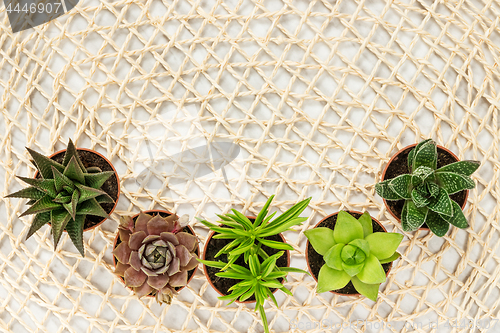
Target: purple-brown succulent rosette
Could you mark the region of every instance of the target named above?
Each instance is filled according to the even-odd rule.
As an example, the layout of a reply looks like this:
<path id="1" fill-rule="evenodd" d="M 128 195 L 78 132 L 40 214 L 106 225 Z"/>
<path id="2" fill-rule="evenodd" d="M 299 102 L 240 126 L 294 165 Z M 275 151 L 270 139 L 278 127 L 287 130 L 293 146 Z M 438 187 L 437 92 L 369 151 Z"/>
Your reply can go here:
<path id="1" fill-rule="evenodd" d="M 183 230 L 187 225 L 189 219 L 186 215 L 180 218 L 173 214 L 163 217 L 159 214 L 153 215 L 141 212 L 134 221 L 134 217 L 124 217 L 120 218 L 119 233 L 120 242 L 112 252 L 118 261 L 114 272 L 122 277 L 126 285 L 135 291 L 139 298 L 150 294 L 156 297 L 157 302 L 170 304 L 173 296 L 177 294 L 176 288 L 185 286 L 188 282 L 188 271 L 193 270 L 198 264 L 196 251 L 198 247 L 198 240 L 196 236 Z"/>

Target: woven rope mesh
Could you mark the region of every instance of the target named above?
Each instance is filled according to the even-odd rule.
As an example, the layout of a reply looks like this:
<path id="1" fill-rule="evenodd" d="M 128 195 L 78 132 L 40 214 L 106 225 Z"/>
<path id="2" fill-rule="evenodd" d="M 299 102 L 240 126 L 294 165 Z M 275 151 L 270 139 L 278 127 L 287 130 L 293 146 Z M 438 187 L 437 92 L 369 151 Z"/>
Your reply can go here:
<path id="1" fill-rule="evenodd" d="M 152 298 L 137 299 L 113 273 L 112 249 L 119 215 L 132 215 L 144 209 L 162 209 L 190 215 L 202 246 L 208 232 L 193 216 L 211 219 L 234 208 L 255 216 L 269 196 L 276 193 L 273 209 L 282 212 L 299 200 L 312 196 L 307 223 L 284 235 L 293 248 L 292 266 L 306 268 L 304 230 L 316 224 L 321 218 L 342 209 L 367 210 L 389 230 L 405 234 L 400 253 L 376 303 L 362 297 L 342 297 L 327 293 L 317 295 L 312 277 L 290 273 L 286 285 L 295 295 L 276 294 L 280 307 L 265 302 L 270 326 L 276 332 L 299 331 L 299 323 L 309 326 L 308 332 L 430 332 L 438 320 L 442 332 L 486 332 L 488 320 L 497 319 L 500 300 L 500 234 L 499 89 L 500 1 L 266 0 L 193 1 L 189 0 L 110 1 L 83 0 L 67 14 L 47 24 L 13 35 L 4 7 L 0 8 L 0 152 L 1 156 L 0 243 L 0 332 L 263 332 L 262 324 L 252 305 L 225 305 L 207 282 L 200 266 L 193 280 L 168 307 L 157 305 Z M 25 239 L 32 218 L 18 217 L 26 201 L 2 197 L 25 186 L 14 175 L 35 175 L 24 146 L 49 154 L 64 148 L 70 137 L 81 147 L 92 148 L 110 158 L 121 179 L 121 197 L 112 218 L 84 236 L 86 256 L 82 259 L 65 233 L 55 252 L 49 227 L 44 227 L 29 240 Z M 472 176 L 478 186 L 469 193 L 465 213 L 471 223 L 468 230 L 453 229 L 442 239 L 423 231 L 406 234 L 386 210 L 373 188 L 387 162 L 398 149 L 429 137 L 453 151 L 459 158 L 480 160 L 483 166 Z M 236 157 L 221 164 L 204 162 L 227 155 L 203 148 L 225 141 L 239 147 Z M 328 325 L 365 321 L 349 327 L 318 327 L 323 320 Z M 449 327 L 463 319 L 476 327 Z M 153 176 L 142 181 L 141 172 L 154 169 Z"/>

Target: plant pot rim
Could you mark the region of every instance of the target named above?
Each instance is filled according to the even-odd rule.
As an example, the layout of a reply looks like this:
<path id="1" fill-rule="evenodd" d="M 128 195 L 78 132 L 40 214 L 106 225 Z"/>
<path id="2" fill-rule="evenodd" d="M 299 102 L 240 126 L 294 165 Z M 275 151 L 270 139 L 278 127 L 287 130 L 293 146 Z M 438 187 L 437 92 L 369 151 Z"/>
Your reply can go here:
<path id="1" fill-rule="evenodd" d="M 309 246 L 309 240 L 307 240 L 306 245 L 305 253 L 306 261 L 311 277 L 313 277 L 316 282 L 319 282 L 313 273 L 309 263 L 308 250 L 307 250 Z M 341 211 L 338 211 L 327 216 L 322 219 L 315 225 L 313 229 L 318 227 L 318 225 L 327 219 L 338 214 Z M 332 293 L 341 296 L 359 296 L 362 294 L 358 293 L 350 294 L 336 292 L 332 290 L 329 291 Z M 387 232 L 386 228 L 375 218 L 370 215 L 371 219 L 377 223 L 384 231 L 385 232 Z M 364 213 L 358 211 L 352 210 L 345 210 L 346 212 L 353 213 L 362 214 Z M 388 270 L 386 274 L 386 278 L 388 276 L 392 268 L 392 263 L 394 262 L 390 262 L 390 265 Z"/>
<path id="2" fill-rule="evenodd" d="M 162 210 L 156 209 L 154 210 L 146 210 L 141 212 L 144 213 L 167 213 L 171 215 L 175 215 L 169 211 L 165 210 Z M 186 284 L 186 286 L 184 286 L 177 290 L 175 291 L 178 293 L 188 285 L 195 275 L 197 271 L 198 267 L 198 264 L 193 270 L 193 272 L 191 276 L 188 280 Z M 113 247 L 113 251 L 116 247 L 119 236 L 119 232 L 117 232 L 114 242 Z M 188 225 L 184 228 L 188 228 L 191 231 L 194 236 L 196 236 L 196 234 L 194 230 L 191 226 Z M 116 261 L 114 255 L 113 256 L 113 261 L 114 267 L 116 270 Z M 134 219 L 139 216 L 140 213 L 133 215 L 132 218 Z M 197 243 L 197 248 L 199 254 L 200 251 L 200 247 L 198 241 Z M 123 282 L 125 284 L 124 278 L 120 276 L 119 277 Z M 148 294 L 147 297 L 155 297 L 152 295 Z M 132 288 L 128 287 L 126 287 L 130 289 Z"/>
<path id="3" fill-rule="evenodd" d="M 108 215 L 111 215 L 115 209 L 117 205 L 120 195 L 121 190 L 120 186 L 120 182 L 117 171 L 116 170 L 113 164 L 104 156 L 100 153 L 91 149 L 85 148 L 76 148 L 77 151 L 81 150 L 82 151 L 87 151 L 95 154 L 99 156 L 105 160 L 111 167 L 117 180 L 117 197 L 115 201 L 115 203 L 112 209 Z M 83 229 L 84 232 L 87 231 L 91 230 L 99 226 L 107 220 L 109 218 L 103 218 L 100 222 L 88 228 Z M 51 159 L 55 156 L 66 151 L 68 149 L 64 149 L 56 152 L 47 157 Z M 35 178 L 39 175 L 38 169 L 35 173 L 34 178 Z M 62 231 L 67 232 L 65 229 Z"/>
<path id="4" fill-rule="evenodd" d="M 207 270 L 207 266 L 203 263 L 203 272 L 205 276 L 206 279 L 212 287 L 218 294 L 222 296 L 226 296 L 226 295 L 219 291 L 214 285 L 211 279 L 209 278 Z M 208 245 L 211 239 L 214 235 L 215 233 L 214 231 L 210 231 L 208 235 L 204 246 L 203 251 L 201 258 L 203 260 L 205 260 L 205 255 L 207 251 Z M 290 261 L 291 257 L 290 252 L 289 250 L 285 250 L 287 257 L 287 266 L 285 267 L 290 267 Z M 245 304 L 246 303 L 254 303 L 257 301 L 255 300 L 246 300 L 242 302 L 236 299 L 235 303 Z M 287 243 L 282 233 L 277 234 L 280 236 L 283 241 L 283 243 Z M 247 218 L 252 219 L 256 219 L 256 217 L 252 216 L 246 216 Z M 274 294 L 278 289 L 276 287 L 275 289 L 272 293 Z"/>
<path id="5" fill-rule="evenodd" d="M 389 166 L 393 161 L 393 160 L 407 149 L 413 147 L 414 147 L 418 144 L 416 143 L 414 144 L 408 145 L 401 149 L 393 155 L 386 165 L 382 173 L 381 181 L 384 181 L 387 170 Z M 400 224 L 401 222 L 400 218 L 397 217 L 389 206 L 386 199 L 382 199 L 387 210 Z M 436 147 L 441 149 L 449 153 L 457 162 L 461 160 L 451 151 L 445 147 L 440 145 L 436 145 Z M 469 190 L 466 190 L 465 198 L 463 203 L 461 206 L 462 211 L 464 209 L 467 202 L 468 197 L 469 193 Z M 425 227 L 421 227 L 417 230 L 429 230 L 431 229 Z"/>

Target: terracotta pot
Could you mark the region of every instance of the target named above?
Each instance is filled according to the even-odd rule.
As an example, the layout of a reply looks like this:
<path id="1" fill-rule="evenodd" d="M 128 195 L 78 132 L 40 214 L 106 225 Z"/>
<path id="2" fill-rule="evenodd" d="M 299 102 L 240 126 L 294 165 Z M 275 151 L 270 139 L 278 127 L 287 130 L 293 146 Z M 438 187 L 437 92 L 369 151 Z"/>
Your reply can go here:
<path id="1" fill-rule="evenodd" d="M 172 213 L 168 211 L 164 210 L 145 210 L 147 211 L 143 211 L 143 213 L 150 214 L 159 213 L 162 217 L 166 217 L 167 216 L 172 215 Z M 198 268 L 198 266 L 192 270 L 188 272 L 188 280 L 186 284 L 187 285 L 191 281 L 195 274 Z M 119 233 L 118 232 L 115 238 L 113 246 L 113 250 L 116 248 L 119 237 Z M 187 228 L 191 234 L 196 235 L 195 231 L 189 226 L 184 227 Z M 117 261 L 116 257 L 113 256 L 113 261 L 115 269 L 116 269 Z M 195 251 L 199 258 L 199 244 L 197 244 L 197 247 Z M 181 287 L 177 287 L 174 289 L 178 292 L 182 290 L 185 286 Z M 137 214 L 132 217 L 134 219 L 134 223 L 139 214 Z M 124 284 L 125 284 L 124 278 L 120 276 L 120 277 Z M 149 294 L 148 297 L 155 297 L 151 294 Z M 130 289 L 132 288 L 127 287 Z"/>
<path id="2" fill-rule="evenodd" d="M 117 205 L 120 194 L 120 183 L 118 175 L 115 168 L 109 160 L 101 154 L 95 151 L 89 149 L 83 148 L 77 148 L 77 151 L 83 151 L 95 154 L 103 160 L 113 169 L 108 171 L 113 171 L 116 178 L 117 188 L 116 200 L 111 193 L 107 193 L 114 199 L 115 202 L 111 210 L 107 212 L 109 216 L 113 212 Z M 82 231 L 88 231 L 93 229 L 97 227 L 107 220 L 107 218 L 103 218 L 99 222 L 93 223 L 91 221 L 92 226 L 86 228 Z M 48 157 L 51 159 L 57 160 L 58 155 L 62 155 L 64 158 L 64 154 L 67 150 L 65 149 L 56 152 Z M 38 169 L 33 178 L 39 178 L 39 174 Z M 112 177 L 111 177 L 104 183 L 103 187 L 104 186 L 111 181 Z M 84 225 L 87 221 L 87 216 Z M 87 166 L 90 167 L 91 165 Z"/>
<path id="3" fill-rule="evenodd" d="M 309 240 L 307 240 L 305 253 L 308 269 L 314 279 L 318 282 L 318 279 L 313 272 L 309 260 L 309 251 L 313 251 L 315 253 L 319 256 L 322 255 L 317 254 L 310 244 Z M 359 293 L 344 293 L 340 291 L 352 285 L 352 282 L 349 282 L 347 286 L 343 288 L 336 291 L 333 290 L 329 292 L 342 296 L 359 296 Z M 336 212 L 327 216 L 317 223 L 314 228 L 317 228 L 323 222 L 333 216 L 337 215 L 340 212 Z M 372 225 L 375 224 L 379 226 L 383 231 L 383 232 L 387 232 L 383 225 L 376 219 L 370 216 L 372 220 Z M 358 219 L 363 213 L 357 211 L 346 211 Z M 385 268 L 388 267 L 386 274 L 387 277 L 392 267 L 392 262 L 381 265 Z M 352 214 L 358 214 L 359 216 L 355 216 Z M 319 270 L 318 273 L 319 275 Z"/>
<path id="4" fill-rule="evenodd" d="M 210 278 L 208 274 L 206 265 L 203 265 L 204 269 L 204 274 L 207 280 L 215 291 L 220 295 L 222 296 L 226 296 L 227 295 L 223 293 L 217 289 Z M 207 253 L 207 249 L 211 239 L 215 234 L 216 233 L 212 230 L 209 234 L 205 243 L 204 249 L 202 255 L 202 260 L 205 260 L 205 254 Z M 289 250 L 285 250 L 287 259 L 287 264 L 286 268 L 290 266 L 290 252 Z M 238 300 L 234 301 L 237 303 L 254 303 L 257 301 L 253 300 L 248 300 L 241 302 Z M 286 243 L 284 236 L 280 233 L 279 235 L 284 243 Z M 251 216 L 247 216 L 247 218 L 251 220 L 255 220 L 256 217 Z M 234 280 L 236 285 L 240 280 Z M 278 290 L 279 289 L 274 289 L 273 294 Z"/>
<path id="5" fill-rule="evenodd" d="M 413 144 L 405 147 L 392 156 L 383 171 L 382 176 L 382 181 L 386 180 L 386 174 L 392 163 L 396 160 L 400 158 L 403 153 L 405 161 L 407 161 L 407 154 L 418 144 Z M 460 205 L 463 211 L 467 201 L 469 190 L 464 190 L 450 196 L 451 199 L 455 201 Z M 440 154 L 446 153 L 450 155 L 456 162 L 460 159 L 452 152 L 443 146 L 437 145 L 438 151 L 438 160 Z M 391 215 L 401 224 L 400 218 L 397 213 L 388 203 L 386 199 L 383 199 L 386 208 Z M 419 228 L 421 230 L 429 230 L 429 228 L 425 225 Z M 465 196 L 463 200 L 460 200 L 459 197 L 463 195 L 462 192 L 465 192 Z M 437 164 L 439 168 L 450 163 L 446 163 L 442 165 Z M 401 215 L 401 211 L 399 211 L 399 216 Z"/>

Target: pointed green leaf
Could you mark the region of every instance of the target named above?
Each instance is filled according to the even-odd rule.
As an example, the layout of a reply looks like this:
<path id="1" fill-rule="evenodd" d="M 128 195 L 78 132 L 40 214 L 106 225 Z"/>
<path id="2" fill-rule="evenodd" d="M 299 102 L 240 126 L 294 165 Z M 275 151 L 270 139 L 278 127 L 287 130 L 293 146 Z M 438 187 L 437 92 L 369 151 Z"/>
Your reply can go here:
<path id="1" fill-rule="evenodd" d="M 292 267 L 279 267 L 279 270 L 284 272 L 291 273 L 296 273 L 309 274 L 308 272 L 301 269 L 296 268 Z"/>
<path id="2" fill-rule="evenodd" d="M 428 191 L 429 192 L 431 197 L 437 197 L 439 193 L 439 186 L 437 184 L 430 182 L 426 183 L 426 184 Z"/>
<path id="3" fill-rule="evenodd" d="M 343 262 L 342 263 L 342 270 L 344 270 L 348 275 L 352 277 L 357 275 L 362 269 L 364 267 L 364 263 L 349 265 Z"/>
<path id="4" fill-rule="evenodd" d="M 11 194 L 7 195 L 6 198 L 25 198 L 37 200 L 42 198 L 45 194 L 46 193 L 40 190 L 39 190 L 35 187 L 28 187 L 21 190 Z"/>
<path id="5" fill-rule="evenodd" d="M 316 252 L 323 255 L 332 247 L 336 244 L 333 234 L 333 230 L 325 227 L 316 227 L 318 228 L 310 229 L 304 231 L 305 236 L 307 237 L 310 243 Z"/>
<path id="6" fill-rule="evenodd" d="M 453 216 L 451 217 L 443 215 L 440 214 L 440 217 L 444 220 L 457 227 L 463 229 L 467 228 L 469 225 L 467 220 L 460 206 L 456 202 L 452 200 L 453 210 Z"/>
<path id="7" fill-rule="evenodd" d="M 101 204 L 102 203 L 114 203 L 114 200 L 107 194 L 103 195 L 101 195 L 97 197 L 96 196 L 96 201 Z"/>
<path id="8" fill-rule="evenodd" d="M 353 277 L 351 280 L 355 289 L 362 295 L 374 301 L 376 301 L 378 296 L 378 293 L 380 284 L 367 284 L 363 282 L 356 277 Z"/>
<path id="9" fill-rule="evenodd" d="M 427 205 L 427 208 L 437 213 L 448 216 L 452 216 L 453 214 L 453 210 L 451 200 L 446 190 L 445 189 L 441 187 L 439 193 L 437 197 L 432 199 Z"/>
<path id="10" fill-rule="evenodd" d="M 424 166 L 420 166 L 411 174 L 414 175 L 415 175 L 421 178 L 423 180 L 421 181 L 432 180 L 434 179 L 434 170 L 428 167 Z"/>
<path id="11" fill-rule="evenodd" d="M 317 293 L 321 293 L 329 291 L 334 290 L 340 289 L 346 286 L 351 279 L 351 277 L 344 271 L 336 270 L 331 268 L 326 265 L 323 265 L 320 270 L 318 278 Z"/>
<path id="12" fill-rule="evenodd" d="M 76 181 L 80 183 L 84 183 L 85 179 L 83 171 L 78 164 L 75 157 L 73 155 L 70 160 L 65 169 L 64 170 L 63 174 L 70 179 L 74 181 Z"/>
<path id="13" fill-rule="evenodd" d="M 254 228 L 256 228 L 259 226 L 260 226 L 268 212 L 268 209 L 271 203 L 274 198 L 274 195 L 271 195 L 262 208 L 254 221 L 253 226 L 254 224 Z"/>
<path id="14" fill-rule="evenodd" d="M 435 142 L 429 141 L 420 146 L 420 147 L 415 153 L 413 162 L 412 171 L 416 170 L 421 166 L 425 166 L 435 170 L 437 166 L 437 148 Z"/>
<path id="15" fill-rule="evenodd" d="M 260 230 L 259 235 L 261 237 L 266 237 L 278 234 L 282 232 L 288 231 L 293 226 L 303 224 L 301 223 L 305 221 L 309 218 L 307 217 L 295 217 L 281 223 L 277 225 L 270 226 L 270 225 L 266 226 Z"/>
<path id="16" fill-rule="evenodd" d="M 267 240 L 263 238 L 257 238 L 257 242 L 258 241 L 264 245 L 274 249 L 283 250 L 288 250 L 293 251 L 293 247 L 290 245 L 286 243 L 282 242 Z"/>
<path id="17" fill-rule="evenodd" d="M 413 188 L 417 187 L 423 183 L 424 181 L 421 177 L 420 175 L 416 174 L 412 174 L 411 177 L 410 182 Z"/>
<path id="18" fill-rule="evenodd" d="M 78 201 L 79 203 L 80 194 L 78 191 L 74 191 L 71 199 L 70 206 L 70 210 L 65 206 L 66 209 L 70 214 L 73 220 L 74 219 L 76 218 L 77 207 Z"/>
<path id="19" fill-rule="evenodd" d="M 358 248 L 364 252 L 366 256 L 369 256 L 371 252 L 369 243 L 366 239 L 356 239 L 350 242 L 349 244 Z M 371 235 L 373 235 L 372 233 Z"/>
<path id="20" fill-rule="evenodd" d="M 54 180 L 52 179 L 46 179 L 28 178 L 17 176 L 17 178 L 21 179 L 21 180 L 51 196 L 52 197 L 56 197 L 57 193 L 55 187 Z"/>
<path id="21" fill-rule="evenodd" d="M 88 173 L 84 175 L 85 179 L 85 185 L 96 189 L 100 189 L 102 186 L 114 173 L 113 171 L 106 171 L 106 172 L 91 174 Z"/>
<path id="22" fill-rule="evenodd" d="M 26 237 L 27 240 L 29 238 L 44 225 L 50 222 L 50 212 L 46 212 L 42 213 L 36 214 Z"/>
<path id="23" fill-rule="evenodd" d="M 296 204 L 290 208 L 281 215 L 268 224 L 266 227 L 273 227 L 279 225 L 299 216 L 308 205 L 312 197 L 310 197 Z M 261 228 L 265 225 L 262 225 L 258 228 Z"/>
<path id="24" fill-rule="evenodd" d="M 467 176 L 462 175 L 457 173 L 449 172 L 440 172 L 436 174 L 440 186 L 446 190 L 448 194 L 453 194 L 463 190 L 472 189 L 476 186 L 473 180 Z"/>
<path id="25" fill-rule="evenodd" d="M 369 213 L 365 211 L 358 220 L 362 226 L 363 228 L 364 237 L 368 236 L 368 235 L 373 233 L 373 228 L 372 219 Z"/>
<path id="26" fill-rule="evenodd" d="M 69 196 L 66 192 L 62 193 L 64 192 L 60 193 L 52 200 L 57 203 L 64 204 L 71 202 L 71 196 Z"/>
<path id="27" fill-rule="evenodd" d="M 222 268 L 226 265 L 226 263 L 219 261 L 213 261 L 203 260 L 198 258 L 197 260 L 201 263 L 209 267 L 217 268 L 221 269 Z"/>
<path id="28" fill-rule="evenodd" d="M 239 300 L 242 302 L 246 300 L 253 295 L 254 295 L 256 287 L 257 286 L 253 286 L 247 289 L 249 290 L 243 294 L 242 295 Z"/>
<path id="29" fill-rule="evenodd" d="M 62 208 L 60 204 L 53 202 L 52 199 L 49 195 L 46 195 L 40 199 L 36 202 L 28 209 L 20 215 L 20 217 L 32 214 L 36 214 L 45 212 L 53 210 L 53 209 Z"/>
<path id="30" fill-rule="evenodd" d="M 76 190 L 76 187 L 73 185 L 69 186 L 63 186 L 63 188 L 66 192 L 71 193 Z"/>
<path id="31" fill-rule="evenodd" d="M 257 306 L 259 312 L 262 320 L 262 324 L 264 328 L 265 332 L 265 333 L 269 333 L 269 327 L 265 311 L 263 306 L 261 305 L 259 306 Z M 282 288 L 285 289 L 287 288 Z"/>
<path id="32" fill-rule="evenodd" d="M 98 216 L 106 218 L 108 218 L 108 215 L 104 210 L 97 202 L 95 199 L 91 199 L 82 203 L 77 206 L 77 215 L 91 215 Z"/>
<path id="33" fill-rule="evenodd" d="M 44 179 L 52 179 L 52 173 L 51 166 L 54 166 L 56 169 L 61 171 L 65 168 L 60 164 L 45 156 L 29 148 L 26 148 L 32 157 L 37 167 L 37 168 Z"/>
<path id="34" fill-rule="evenodd" d="M 334 238 L 336 243 L 340 243 L 347 244 L 353 240 L 359 238 L 363 239 L 364 234 L 362 225 L 359 221 L 347 212 L 341 210 L 338 214 L 336 224 L 334 228 Z"/>
<path id="35" fill-rule="evenodd" d="M 401 214 L 401 219 L 402 227 L 405 232 L 409 232 L 414 231 L 408 222 L 408 203 L 412 201 L 408 200 L 406 201 L 405 201 Z"/>
<path id="36" fill-rule="evenodd" d="M 388 258 L 394 254 L 403 239 L 403 235 L 396 233 L 381 232 L 377 232 L 372 234 L 365 238 L 369 245 L 371 252 L 376 258 L 380 260 Z"/>
<path id="37" fill-rule="evenodd" d="M 278 281 L 274 279 L 270 279 L 272 280 L 261 282 L 260 284 L 263 286 L 270 288 L 280 288 L 284 286 Z"/>
<path id="38" fill-rule="evenodd" d="M 70 214 L 65 210 L 63 209 L 59 209 L 55 210 L 51 210 L 51 221 L 52 233 L 54 241 L 54 249 L 56 248 L 61 236 L 64 229 L 71 218 Z"/>
<path id="39" fill-rule="evenodd" d="M 362 282 L 370 284 L 382 283 L 386 281 L 386 276 L 382 266 L 377 258 L 371 253 L 366 259 L 363 267 L 361 271 L 356 275 Z"/>
<path id="40" fill-rule="evenodd" d="M 331 268 L 338 270 L 342 270 L 342 263 L 341 254 L 342 250 L 345 245 L 346 244 L 336 244 L 331 248 L 327 251 L 323 258 L 325 261 L 326 265 L 330 267 Z"/>
<path id="41" fill-rule="evenodd" d="M 409 190 L 411 179 L 411 175 L 407 174 L 403 174 L 394 178 L 389 182 L 389 186 L 392 190 L 394 192 L 399 196 L 402 198 L 406 199 L 410 199 L 411 197 Z"/>
<path id="42" fill-rule="evenodd" d="M 463 160 L 465 161 L 460 161 L 449 164 L 444 166 L 437 170 L 436 171 L 437 173 L 446 172 L 452 172 L 460 174 L 465 176 L 469 176 L 477 170 L 480 165 L 480 161 L 468 160 Z"/>
<path id="43" fill-rule="evenodd" d="M 381 260 L 379 260 L 381 264 L 389 263 L 397 259 L 401 256 L 398 252 L 395 252 L 393 255 L 388 258 Z"/>
<path id="44" fill-rule="evenodd" d="M 417 144 L 409 153 L 408 156 L 408 170 L 410 170 L 411 171 L 413 167 L 413 163 L 415 154 L 415 152 L 419 150 L 422 146 L 423 145 L 433 140 L 431 139 L 426 139 Z"/>
<path id="45" fill-rule="evenodd" d="M 378 183 L 375 186 L 376 193 L 381 197 L 387 200 L 401 200 L 402 198 L 390 188 L 389 184 L 392 179 L 388 179 Z"/>
<path id="46" fill-rule="evenodd" d="M 411 193 L 411 197 L 413 202 L 414 202 L 417 207 L 423 207 L 427 205 L 430 201 L 430 199 L 423 196 L 422 196 L 418 190 L 414 188 Z"/>
<path id="47" fill-rule="evenodd" d="M 85 168 L 79 157 L 79 156 L 78 152 L 71 139 L 69 139 L 65 154 L 63 161 L 63 166 L 67 166 L 70 162 L 71 158 L 74 157 L 78 165 L 82 171 L 85 171 Z M 61 172 L 64 170 L 60 170 Z"/>
<path id="48" fill-rule="evenodd" d="M 86 169 L 86 173 L 99 173 L 103 171 L 99 168 L 100 167 L 95 166 L 92 166 Z"/>
<path id="49" fill-rule="evenodd" d="M 269 297 L 270 297 L 273 302 L 276 306 L 277 307 L 279 306 L 275 297 L 273 293 L 267 288 L 265 290 L 268 296 Z"/>
<path id="50" fill-rule="evenodd" d="M 449 223 L 443 219 L 442 219 L 440 215 L 430 210 L 429 211 L 426 221 L 427 225 L 429 228 L 436 236 L 441 237 L 445 235 L 448 231 L 449 227 Z"/>
<path id="51" fill-rule="evenodd" d="M 79 196 L 78 203 L 81 203 L 87 200 L 98 197 L 98 196 L 107 195 L 107 193 L 101 190 L 96 189 L 89 187 L 77 183 L 75 184 L 80 194 Z"/>
<path id="52" fill-rule="evenodd" d="M 425 207 L 418 208 L 412 201 L 408 200 L 406 206 L 406 215 L 407 213 L 406 219 L 409 229 L 408 231 L 414 231 L 421 227 L 424 223 L 425 223 L 428 209 Z"/>
<path id="53" fill-rule="evenodd" d="M 60 192 L 63 188 L 65 186 L 71 186 L 73 185 L 73 181 L 71 180 L 59 171 L 54 167 L 52 165 L 52 170 L 53 174 L 54 184 L 57 192 Z"/>

